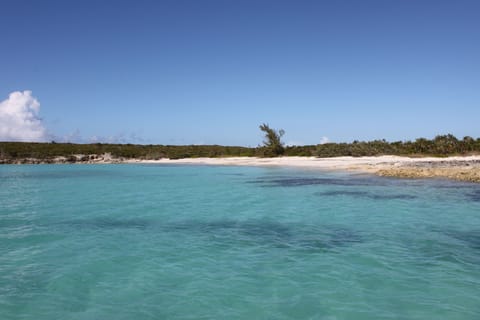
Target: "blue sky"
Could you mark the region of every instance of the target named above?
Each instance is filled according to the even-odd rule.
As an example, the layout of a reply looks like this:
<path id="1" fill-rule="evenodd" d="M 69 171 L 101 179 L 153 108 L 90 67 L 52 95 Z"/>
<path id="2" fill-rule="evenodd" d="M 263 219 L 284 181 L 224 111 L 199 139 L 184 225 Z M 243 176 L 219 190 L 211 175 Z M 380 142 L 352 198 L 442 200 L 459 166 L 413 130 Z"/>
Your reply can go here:
<path id="1" fill-rule="evenodd" d="M 15 104 L 8 94 L 17 91 L 29 90 L 40 106 L 36 114 L 43 139 L 69 140 L 75 142 L 101 141 L 164 144 L 212 144 L 257 146 L 263 138 L 257 126 L 264 122 L 286 131 L 284 142 L 296 144 L 315 144 L 326 139 L 336 142 L 374 139 L 405 140 L 452 132 L 459 137 L 480 135 L 480 1 L 472 0 L 440 1 L 405 0 L 319 1 L 181 1 L 48 1 L 1 0 L 0 5 L 0 99 L 4 107 Z M 0 114 L 4 129 L 15 121 Z"/>

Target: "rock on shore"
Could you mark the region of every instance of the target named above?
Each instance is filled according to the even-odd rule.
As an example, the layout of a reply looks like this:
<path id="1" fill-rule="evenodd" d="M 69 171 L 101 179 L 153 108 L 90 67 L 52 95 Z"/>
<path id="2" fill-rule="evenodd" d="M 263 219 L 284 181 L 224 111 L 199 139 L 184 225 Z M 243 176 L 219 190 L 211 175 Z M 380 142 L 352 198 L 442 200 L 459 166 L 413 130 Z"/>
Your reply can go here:
<path id="1" fill-rule="evenodd" d="M 421 161 L 401 164 L 397 166 L 389 165 L 391 166 L 384 166 L 376 171 L 375 173 L 381 176 L 387 176 L 405 178 L 447 178 L 462 181 L 475 182 L 480 183 L 480 160 L 470 160 L 468 161 L 456 160 L 454 161 L 441 161 L 429 162 Z"/>

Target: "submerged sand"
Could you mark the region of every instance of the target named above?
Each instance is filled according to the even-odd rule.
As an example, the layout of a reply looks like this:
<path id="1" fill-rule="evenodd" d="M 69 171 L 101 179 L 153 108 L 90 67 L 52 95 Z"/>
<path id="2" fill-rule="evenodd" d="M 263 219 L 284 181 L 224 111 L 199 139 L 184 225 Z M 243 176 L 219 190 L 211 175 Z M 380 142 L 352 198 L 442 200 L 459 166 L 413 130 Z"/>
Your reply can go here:
<path id="1" fill-rule="evenodd" d="M 285 166 L 307 168 L 314 168 L 328 170 L 344 170 L 362 172 L 376 174 L 382 176 L 386 176 L 406 178 L 445 178 L 473 182 L 480 182 L 480 156 L 469 156 L 441 158 L 426 157 L 422 158 L 414 158 L 395 156 L 379 156 L 377 157 L 337 157 L 331 158 L 297 157 L 261 158 L 249 157 L 211 158 L 195 158 L 172 160 L 168 159 L 152 160 L 134 160 L 126 162 L 169 164 L 195 164 L 218 165 L 259 166 Z"/>

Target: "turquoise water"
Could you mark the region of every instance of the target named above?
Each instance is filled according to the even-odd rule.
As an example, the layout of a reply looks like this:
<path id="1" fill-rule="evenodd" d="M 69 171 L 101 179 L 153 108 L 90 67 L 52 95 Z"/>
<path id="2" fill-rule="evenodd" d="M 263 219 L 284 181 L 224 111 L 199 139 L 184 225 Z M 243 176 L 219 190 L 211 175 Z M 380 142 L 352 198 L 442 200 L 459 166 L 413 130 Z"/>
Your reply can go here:
<path id="1" fill-rule="evenodd" d="M 437 180 L 403 180 L 283 168 L 132 165 L 2 165 L 0 169 L 0 319 L 370 319 L 480 319 L 480 185 Z"/>

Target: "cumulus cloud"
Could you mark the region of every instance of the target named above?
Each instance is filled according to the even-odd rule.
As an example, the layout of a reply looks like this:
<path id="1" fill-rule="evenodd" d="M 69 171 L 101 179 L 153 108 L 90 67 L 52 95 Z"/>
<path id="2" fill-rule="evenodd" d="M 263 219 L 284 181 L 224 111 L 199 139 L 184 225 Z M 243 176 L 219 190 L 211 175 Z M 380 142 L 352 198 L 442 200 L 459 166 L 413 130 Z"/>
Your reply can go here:
<path id="1" fill-rule="evenodd" d="M 146 142 L 146 140 L 141 136 L 136 133 L 132 133 L 128 134 L 128 133 L 123 132 L 118 134 L 110 136 L 104 137 L 106 136 L 92 136 L 86 141 L 89 143 L 105 143 L 120 144 L 133 143 L 137 143 L 141 144 Z"/>
<path id="2" fill-rule="evenodd" d="M 323 136 L 320 140 L 320 144 L 325 144 L 330 142 L 329 138 L 325 136 Z"/>
<path id="3" fill-rule="evenodd" d="M 40 108 L 40 104 L 37 99 L 33 97 L 31 91 L 15 91 L 17 92 L 12 92 L 6 100 L 0 102 L 0 141 L 30 141 L 35 142 L 47 140 L 47 131 L 38 115 Z"/>
<path id="4" fill-rule="evenodd" d="M 291 140 L 285 143 L 286 146 L 300 146 L 304 145 L 304 143 L 300 141 L 296 140 Z"/>

